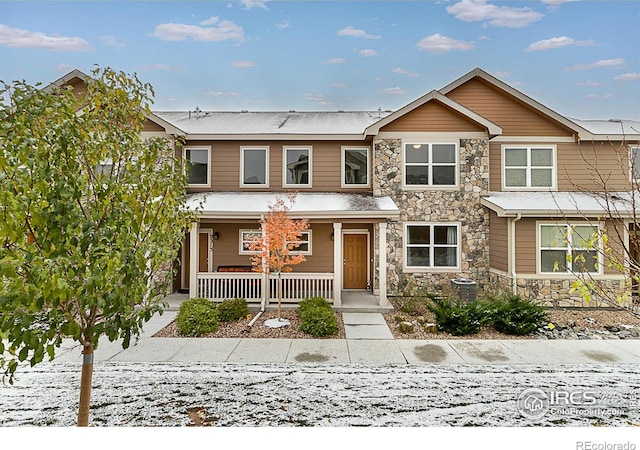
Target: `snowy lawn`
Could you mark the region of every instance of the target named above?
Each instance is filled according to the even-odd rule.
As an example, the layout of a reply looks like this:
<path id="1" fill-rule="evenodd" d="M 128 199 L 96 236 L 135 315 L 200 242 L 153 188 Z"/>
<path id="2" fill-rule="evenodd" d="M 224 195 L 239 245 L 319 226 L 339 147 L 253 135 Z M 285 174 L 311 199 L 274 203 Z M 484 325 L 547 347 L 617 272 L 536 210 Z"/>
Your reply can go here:
<path id="1" fill-rule="evenodd" d="M 107 363 L 95 364 L 90 423 L 95 426 L 183 426 L 192 424 L 222 426 L 582 426 L 604 425 L 625 426 L 640 424 L 640 406 L 631 400 L 640 397 L 640 379 L 637 365 L 625 364 L 517 366 L 499 365 L 405 365 L 398 366 L 312 365 L 134 363 Z M 76 418 L 80 371 L 80 365 L 57 363 L 44 363 L 34 368 L 23 370 L 14 385 L 0 385 L 0 423 L 4 426 L 74 426 Z M 527 388 L 579 390 L 589 389 L 597 394 L 599 407 L 617 408 L 613 414 L 574 413 L 550 414 L 534 420 L 524 417 L 517 409 L 518 396 Z"/>

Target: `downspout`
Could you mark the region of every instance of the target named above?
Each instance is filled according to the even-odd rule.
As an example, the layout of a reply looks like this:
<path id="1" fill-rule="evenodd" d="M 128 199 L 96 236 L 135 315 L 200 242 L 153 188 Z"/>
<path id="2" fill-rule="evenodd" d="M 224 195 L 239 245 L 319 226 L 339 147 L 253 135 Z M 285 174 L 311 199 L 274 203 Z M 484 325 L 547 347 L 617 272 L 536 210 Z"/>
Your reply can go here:
<path id="1" fill-rule="evenodd" d="M 511 255 L 511 265 L 512 287 L 512 291 L 514 295 L 517 295 L 517 284 L 516 261 L 516 224 L 522 217 L 522 213 L 517 213 L 516 217 L 511 220 L 511 241 L 510 245 Z"/>
<path id="2" fill-rule="evenodd" d="M 269 282 L 269 275 L 267 271 L 267 265 L 265 259 L 264 252 L 263 248 L 262 267 L 263 281 L 263 290 L 262 294 L 260 310 L 252 320 L 248 323 L 248 328 L 252 327 L 255 323 L 266 310 L 266 301 L 269 294 L 270 289 Z M 265 237 L 266 237 L 264 228 L 264 215 L 261 215 L 261 224 L 263 240 L 263 247 L 265 244 Z"/>

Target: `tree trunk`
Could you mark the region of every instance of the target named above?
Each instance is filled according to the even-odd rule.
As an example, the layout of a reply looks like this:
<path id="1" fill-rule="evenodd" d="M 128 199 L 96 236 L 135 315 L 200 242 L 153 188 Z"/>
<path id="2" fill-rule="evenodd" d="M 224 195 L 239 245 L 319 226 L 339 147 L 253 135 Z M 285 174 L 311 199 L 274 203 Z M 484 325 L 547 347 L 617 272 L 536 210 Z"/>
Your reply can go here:
<path id="1" fill-rule="evenodd" d="M 282 283 L 281 272 L 278 272 L 278 303 L 277 316 L 279 321 L 281 318 L 281 309 L 282 289 Z"/>
<path id="2" fill-rule="evenodd" d="M 83 353 L 83 361 L 81 377 L 80 396 L 77 423 L 77 427 L 84 427 L 88 426 L 89 420 L 90 400 L 92 385 L 93 362 L 94 352 L 93 347 L 93 342 L 88 342 L 84 344 Z"/>

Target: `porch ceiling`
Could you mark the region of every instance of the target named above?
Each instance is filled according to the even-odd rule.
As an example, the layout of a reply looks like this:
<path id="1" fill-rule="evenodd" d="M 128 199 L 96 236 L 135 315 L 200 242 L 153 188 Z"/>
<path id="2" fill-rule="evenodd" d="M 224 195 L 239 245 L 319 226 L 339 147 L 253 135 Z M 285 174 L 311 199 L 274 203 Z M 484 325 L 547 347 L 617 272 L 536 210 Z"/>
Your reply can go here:
<path id="1" fill-rule="evenodd" d="M 399 210 L 391 198 L 387 196 L 376 196 L 361 194 L 337 193 L 299 193 L 288 214 L 293 218 L 320 218 L 329 219 L 352 218 L 356 217 L 366 219 L 399 218 Z M 268 206 L 274 203 L 284 193 L 272 192 L 208 192 L 191 194 L 187 196 L 186 205 L 189 209 L 198 210 L 200 218 L 212 218 L 216 219 L 241 218 L 258 219 L 269 210 Z"/>
<path id="2" fill-rule="evenodd" d="M 548 192 L 492 192 L 480 200 L 482 204 L 495 212 L 501 217 L 515 217 L 519 214 L 524 217 L 599 217 L 610 211 L 611 216 L 620 218 L 631 217 L 640 213 L 640 192 L 627 192 L 591 193 L 583 192 Z"/>

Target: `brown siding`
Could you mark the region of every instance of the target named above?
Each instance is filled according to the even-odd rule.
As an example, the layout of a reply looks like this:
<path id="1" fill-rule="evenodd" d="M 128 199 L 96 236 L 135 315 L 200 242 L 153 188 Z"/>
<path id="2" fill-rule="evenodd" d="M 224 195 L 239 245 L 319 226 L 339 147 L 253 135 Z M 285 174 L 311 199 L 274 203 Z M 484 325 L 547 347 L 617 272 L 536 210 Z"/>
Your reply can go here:
<path id="1" fill-rule="evenodd" d="M 489 218 L 490 222 L 489 235 L 489 246 L 490 268 L 505 272 L 508 272 L 508 219 L 499 217 L 491 210 Z"/>
<path id="2" fill-rule="evenodd" d="M 516 242 L 516 273 L 521 274 L 536 274 L 536 220 L 527 218 L 516 222 L 516 234 L 515 238 Z"/>
<path id="3" fill-rule="evenodd" d="M 584 141 L 580 143 L 565 142 L 549 143 L 515 142 L 511 143 L 490 142 L 490 191 L 502 191 L 502 145 L 538 146 L 555 145 L 557 152 L 557 166 L 556 175 L 557 191 L 602 191 L 606 184 L 607 190 L 624 190 L 629 189 L 629 172 L 626 150 L 622 149 L 620 143 L 590 142 Z"/>
<path id="4" fill-rule="evenodd" d="M 431 101 L 413 110 L 392 122 L 382 127 L 380 131 L 407 132 L 415 131 L 432 132 L 439 132 L 484 131 L 483 127 L 460 114 L 436 101 Z"/>
<path id="5" fill-rule="evenodd" d="M 155 131 L 164 132 L 165 130 L 164 128 L 147 118 L 143 127 L 142 131 L 149 131 L 147 132 Z"/>
<path id="6" fill-rule="evenodd" d="M 341 188 L 341 146 L 366 147 L 371 147 L 371 142 L 313 141 L 296 142 L 274 141 L 263 141 L 259 142 L 245 141 L 200 141 L 186 143 L 187 147 L 206 146 L 211 148 L 211 186 L 209 190 L 216 191 L 283 191 L 292 189 L 283 187 L 283 147 L 312 147 L 312 173 L 311 188 L 296 187 L 295 189 L 302 192 L 371 192 L 373 188 Z M 240 148 L 246 146 L 269 146 L 269 188 L 252 188 L 240 187 Z M 208 190 L 199 188 L 191 191 L 197 191 Z"/>
<path id="7" fill-rule="evenodd" d="M 447 94 L 448 97 L 497 124 L 503 129 L 503 135 L 526 136 L 572 136 L 572 132 L 560 124 L 536 111 L 532 108 L 509 94 L 494 87 L 479 79 L 473 79 Z"/>

